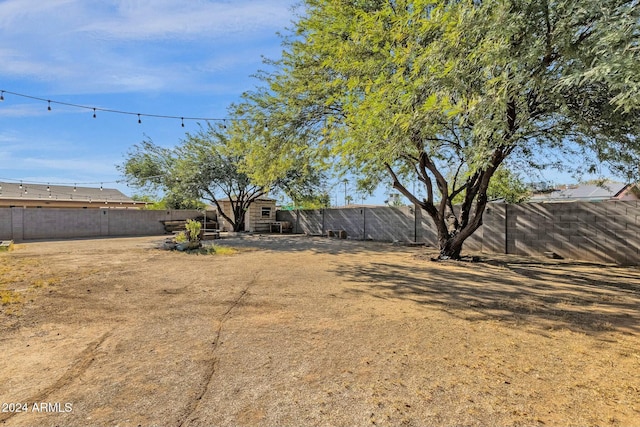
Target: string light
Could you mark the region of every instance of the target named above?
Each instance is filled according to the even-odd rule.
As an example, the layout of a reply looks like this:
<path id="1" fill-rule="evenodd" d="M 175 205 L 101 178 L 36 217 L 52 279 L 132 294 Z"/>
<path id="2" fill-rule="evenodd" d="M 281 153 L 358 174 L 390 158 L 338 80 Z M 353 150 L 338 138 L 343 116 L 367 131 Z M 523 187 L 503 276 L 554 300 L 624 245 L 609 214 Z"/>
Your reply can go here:
<path id="1" fill-rule="evenodd" d="M 76 202 L 80 202 L 84 201 L 92 204 L 95 201 L 90 194 L 84 195 L 85 194 L 80 195 L 70 191 L 71 187 L 67 187 L 67 189 L 53 186 L 43 186 L 39 188 L 35 185 L 31 186 L 24 183 L 21 190 L 13 195 L 8 195 L 11 197 L 19 197 L 24 199 L 28 198 L 32 200 L 39 199 L 64 200 L 68 200 Z M 114 199 L 111 195 L 106 195 L 98 200 L 100 203 L 105 202 L 105 204 L 114 204 L 118 203 L 122 205 L 133 202 L 128 198 L 123 198 L 117 197 Z M 6 197 L 7 195 L 2 193 L 4 192 L 0 184 L 0 197 Z M 16 182 L 16 188 L 18 185 Z"/>
<path id="2" fill-rule="evenodd" d="M 34 185 L 38 184 L 50 186 L 51 185 L 55 185 L 72 186 L 75 190 L 77 187 L 77 185 L 98 185 L 102 186 L 105 184 L 121 184 L 126 183 L 126 180 L 103 181 L 85 182 L 60 182 L 34 181 L 21 179 L 0 177 L 0 181 L 5 182 L 10 182 L 19 183 L 19 188 L 22 189 L 24 185 L 30 184 Z M 148 177 L 149 179 L 162 177 L 164 175 L 157 175 Z"/>
<path id="3" fill-rule="evenodd" d="M 240 120 L 244 121 L 247 119 L 233 119 L 206 117 L 195 117 L 179 116 L 145 113 L 140 113 L 114 109 L 96 107 L 59 101 L 29 95 L 5 90 L 0 90 L 0 101 L 4 101 L 4 93 L 10 94 L 19 97 L 45 102 L 47 102 L 47 107 L 48 111 L 52 110 L 51 104 L 54 104 L 84 109 L 93 110 L 93 118 L 97 117 L 96 111 L 111 113 L 131 115 L 138 116 L 138 123 L 141 123 L 141 117 L 145 117 L 167 119 L 181 119 L 181 125 L 184 125 L 185 120 L 195 121 L 216 122 L 224 122 L 227 120 Z"/>

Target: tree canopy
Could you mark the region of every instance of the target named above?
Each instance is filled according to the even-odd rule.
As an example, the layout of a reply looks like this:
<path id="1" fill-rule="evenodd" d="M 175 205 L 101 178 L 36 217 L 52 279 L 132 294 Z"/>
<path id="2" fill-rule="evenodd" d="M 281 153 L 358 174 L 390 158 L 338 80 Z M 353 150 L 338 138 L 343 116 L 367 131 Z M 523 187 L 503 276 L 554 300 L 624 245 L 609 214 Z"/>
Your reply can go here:
<path id="1" fill-rule="evenodd" d="M 481 226 L 492 180 L 503 163 L 531 168 L 561 167 L 593 169 L 603 162 L 630 179 L 638 176 L 640 145 L 638 141 L 640 102 L 639 2 L 614 0 L 473 0 L 451 1 L 425 0 L 306 0 L 293 30 L 284 40 L 283 58 L 268 63 L 272 70 L 261 74 L 263 86 L 245 96 L 243 102 L 234 107 L 237 116 L 248 119 L 262 144 L 248 149 L 247 157 L 257 164 L 264 161 L 265 152 L 271 160 L 268 174 L 262 167 L 258 180 L 277 174 L 290 158 L 303 153 L 309 161 L 359 174 L 363 187 L 371 188 L 384 179 L 390 179 L 394 188 L 430 215 L 437 229 L 441 258 L 459 258 L 463 242 Z M 418 199 L 408 184 L 418 180 L 427 196 Z M 557 162 L 565 156 L 574 160 L 571 164 Z M 454 209 L 453 200 L 462 200 Z"/>
<path id="2" fill-rule="evenodd" d="M 217 207 L 219 214 L 232 226 L 234 231 L 244 231 L 244 214 L 253 202 L 273 191 L 282 191 L 292 198 L 316 193 L 323 182 L 323 176 L 308 164 L 290 163 L 289 169 L 281 171 L 280 175 L 268 181 L 257 183 L 250 176 L 252 164 L 246 161 L 243 149 L 250 143 L 244 132 L 245 125 L 241 120 L 230 125 L 222 124 L 216 126 L 210 125 L 203 127 L 195 134 L 187 134 L 185 139 L 174 148 L 160 147 L 148 139 L 133 147 L 129 152 L 125 161 L 119 168 L 131 185 L 138 188 L 163 191 L 167 200 L 177 202 L 195 200 L 207 200 Z M 231 206 L 231 214 L 223 210 L 220 202 L 222 198 L 228 199 Z"/>

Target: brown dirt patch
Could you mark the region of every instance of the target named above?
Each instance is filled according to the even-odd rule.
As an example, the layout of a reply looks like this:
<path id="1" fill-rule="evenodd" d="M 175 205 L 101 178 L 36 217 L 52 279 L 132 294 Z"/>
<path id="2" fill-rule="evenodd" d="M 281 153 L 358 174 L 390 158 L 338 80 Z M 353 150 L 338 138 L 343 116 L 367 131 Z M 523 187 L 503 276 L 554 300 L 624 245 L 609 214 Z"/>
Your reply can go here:
<path id="1" fill-rule="evenodd" d="M 196 255 L 158 250 L 159 237 L 21 243 L 13 252 L 0 253 L 0 291 L 9 296 L 0 306 L 0 408 L 0 423 L 18 426 L 41 425 L 178 425 L 640 425 L 640 269 L 589 263 L 483 255 L 481 263 L 429 262 L 429 250 L 373 243 L 286 236 L 257 236 L 216 241 L 241 249 L 231 256 Z M 17 413 L 11 403 L 26 404 L 28 411 Z"/>

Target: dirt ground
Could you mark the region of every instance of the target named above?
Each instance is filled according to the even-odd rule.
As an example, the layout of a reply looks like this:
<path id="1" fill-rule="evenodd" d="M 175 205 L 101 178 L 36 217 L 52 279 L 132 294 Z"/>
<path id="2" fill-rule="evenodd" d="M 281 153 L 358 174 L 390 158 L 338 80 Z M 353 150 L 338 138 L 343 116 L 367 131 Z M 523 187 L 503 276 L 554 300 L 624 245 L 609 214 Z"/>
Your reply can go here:
<path id="1" fill-rule="evenodd" d="M 576 425 L 640 425 L 640 269 L 588 263 L 481 254 L 481 263 L 430 262 L 430 249 L 300 236 L 227 237 L 214 243 L 240 249 L 232 255 L 191 254 L 159 250 L 163 237 L 34 242 L 19 244 L 13 252 L 0 253 L 0 424 L 15 426 L 211 426 L 385 425 L 390 426 L 465 425 Z"/>

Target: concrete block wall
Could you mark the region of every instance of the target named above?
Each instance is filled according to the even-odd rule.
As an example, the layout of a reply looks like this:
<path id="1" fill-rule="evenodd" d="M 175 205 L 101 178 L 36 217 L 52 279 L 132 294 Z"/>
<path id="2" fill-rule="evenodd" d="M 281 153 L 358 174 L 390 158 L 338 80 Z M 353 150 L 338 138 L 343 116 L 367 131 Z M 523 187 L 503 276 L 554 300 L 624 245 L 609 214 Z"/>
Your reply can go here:
<path id="1" fill-rule="evenodd" d="M 348 238 L 360 240 L 364 239 L 365 216 L 364 209 L 356 208 L 350 208 L 346 209 L 324 209 L 324 233 L 328 230 L 342 230 L 346 231 Z"/>
<path id="2" fill-rule="evenodd" d="M 364 208 L 364 226 L 366 231 L 365 238 L 374 240 L 411 242 L 416 241 L 416 237 L 420 235 L 416 225 L 415 214 L 415 209 L 412 207 L 378 207 L 374 208 Z"/>
<path id="3" fill-rule="evenodd" d="M 416 232 L 414 212 L 414 208 L 410 207 L 393 208 L 389 207 L 381 207 L 377 208 L 358 208 L 291 211 L 278 211 L 276 217 L 278 221 L 290 221 L 293 225 L 293 232 L 316 235 L 326 235 L 328 230 L 344 230 L 349 238 L 359 240 L 368 239 L 386 241 L 414 241 Z"/>
<path id="4" fill-rule="evenodd" d="M 565 258 L 624 264 L 640 264 L 640 206 L 637 201 L 610 201 L 595 203 L 584 202 L 508 205 L 507 224 L 507 252 L 522 255 L 539 255 L 545 252 L 553 252 Z"/>
<path id="5" fill-rule="evenodd" d="M 564 258 L 623 264 L 640 265 L 640 202 L 636 201 L 614 202 L 531 203 L 516 205 L 490 204 L 483 217 L 483 226 L 465 244 L 463 252 L 488 252 L 524 255 L 542 255 L 546 252 L 554 252 Z M 140 235 L 160 235 L 165 232 L 160 220 L 179 220 L 201 216 L 199 211 L 160 211 L 101 209 L 44 209 L 0 208 L 0 240 L 12 240 L 18 241 L 34 239 Z M 301 211 L 277 211 L 276 220 L 292 222 L 294 233 L 325 235 L 327 230 L 346 230 L 350 238 L 388 241 L 423 242 L 437 248 L 437 234 L 430 218 L 424 211 L 410 207 L 381 207 L 375 208 L 332 209 Z"/>
<path id="6" fill-rule="evenodd" d="M 13 234 L 12 229 L 12 212 L 11 208 L 0 208 L 0 240 L 11 240 L 10 236 Z"/>
<path id="7" fill-rule="evenodd" d="M 507 221 L 507 209 L 512 205 L 500 204 L 490 204 L 485 210 L 483 217 L 483 224 L 478 231 L 481 236 L 481 246 L 480 250 L 483 252 L 496 253 L 506 253 Z"/>
<path id="8" fill-rule="evenodd" d="M 163 220 L 182 220 L 201 216 L 201 212 L 194 210 L 181 210 L 159 211 L 144 210 L 52 208 L 45 209 L 13 207 L 15 208 L 0 208 L 0 239 L 19 241 L 37 239 L 55 239 L 89 237 L 148 235 L 162 235 L 164 231 Z"/>
<path id="9" fill-rule="evenodd" d="M 23 240 L 27 240 L 51 238 L 57 239 L 87 237 L 103 235 L 102 231 L 101 214 L 109 210 L 103 209 L 34 209 L 12 208 L 14 216 L 14 225 L 16 217 L 21 215 L 23 219 L 21 236 L 18 225 L 14 230 L 14 240 L 18 241 Z"/>
<path id="10" fill-rule="evenodd" d="M 483 216 L 483 225 L 464 244 L 463 253 L 478 252 L 541 256 L 551 251 L 564 258 L 623 264 L 640 265 L 640 201 L 610 202 L 530 203 L 517 205 L 489 204 Z M 437 233 L 431 219 L 425 212 L 408 207 L 404 208 L 379 207 L 358 209 L 328 209 L 324 210 L 278 213 L 278 220 L 289 221 L 295 224 L 294 233 L 322 234 L 331 229 L 343 229 L 354 239 L 369 239 L 387 241 L 413 241 L 422 242 L 437 248 Z"/>

